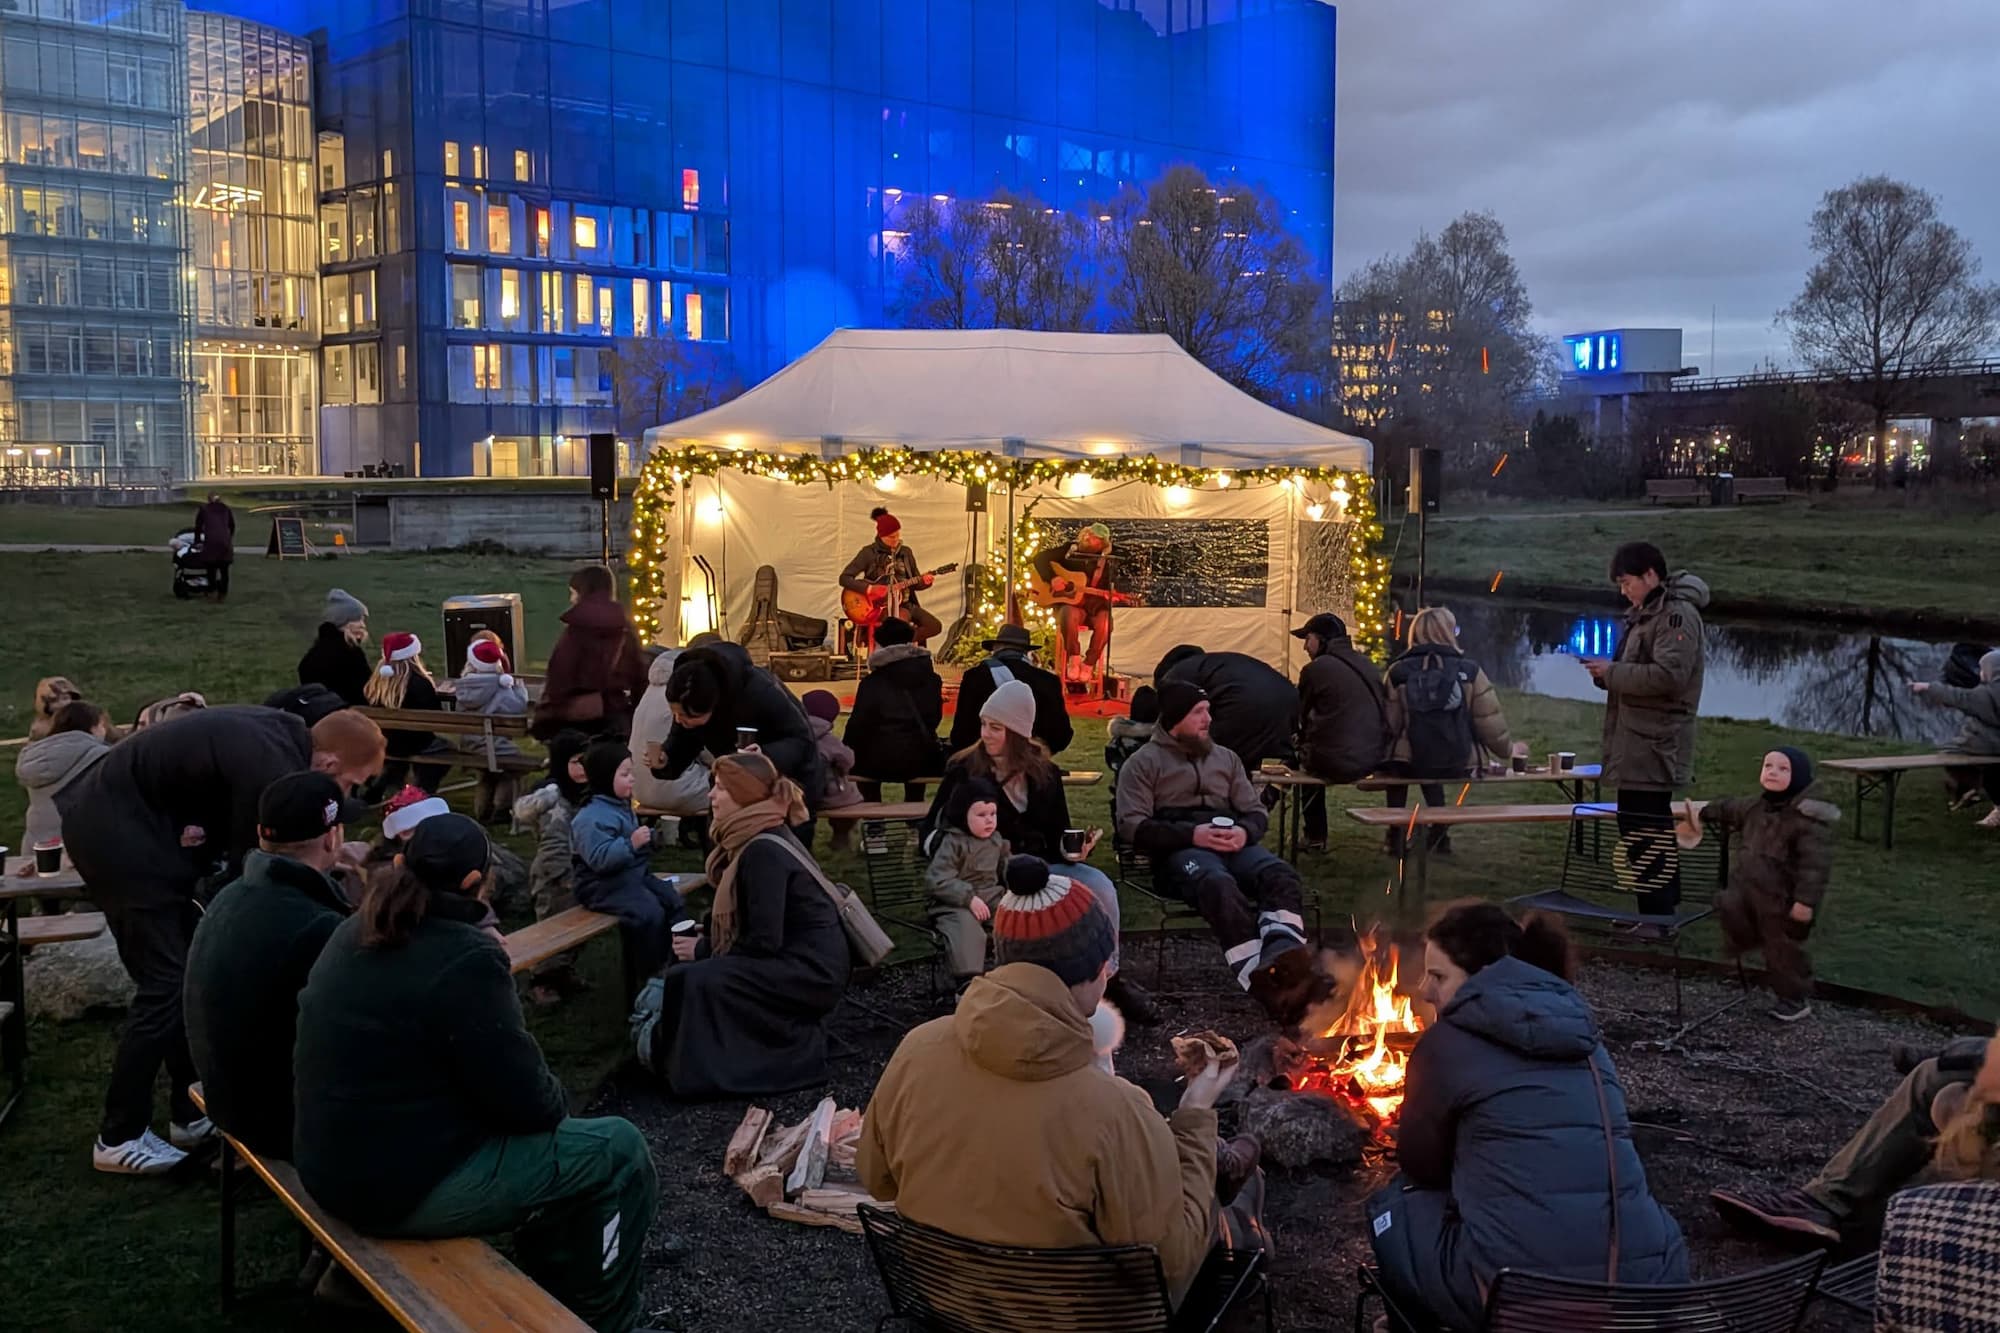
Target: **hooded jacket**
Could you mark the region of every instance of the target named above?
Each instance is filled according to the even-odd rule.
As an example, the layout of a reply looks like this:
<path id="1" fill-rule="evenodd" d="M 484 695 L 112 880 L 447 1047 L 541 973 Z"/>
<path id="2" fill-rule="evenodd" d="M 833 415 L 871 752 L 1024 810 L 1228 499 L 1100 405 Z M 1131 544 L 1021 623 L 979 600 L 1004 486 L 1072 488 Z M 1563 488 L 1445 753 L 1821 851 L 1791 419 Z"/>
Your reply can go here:
<path id="1" fill-rule="evenodd" d="M 1091 1027 L 1056 974 L 1033 963 L 1007 964 L 970 983 L 953 1014 L 922 1025 L 902 1039 L 866 1109 L 856 1168 L 863 1185 L 913 1221 L 984 1243 L 1055 1248 L 1137 1244 L 1155 1246 L 1175 1298 L 1187 1289 L 1211 1245 L 1217 1124 L 1214 1111 L 1179 1109 L 1163 1121 L 1144 1091 L 1096 1067 Z"/>
<path id="2" fill-rule="evenodd" d="M 105 741 L 83 730 L 52 734 L 29 742 L 17 755 L 15 775 L 29 797 L 21 848 L 29 851 L 38 843 L 62 836 L 62 819 L 56 805 L 56 795 L 107 755 L 112 747 Z"/>
<path id="3" fill-rule="evenodd" d="M 1155 681 L 1156 687 L 1168 679 L 1186 680 L 1198 686 L 1207 694 L 1211 707 L 1211 735 L 1217 745 L 1233 751 L 1248 769 L 1268 758 L 1293 758 L 1294 734 L 1300 715 L 1300 690 L 1281 673 L 1255 657 L 1236 652 L 1208 652 L 1182 659 Z"/>
<path id="4" fill-rule="evenodd" d="M 1052 755 L 1061 755 L 1074 740 L 1073 725 L 1067 711 L 1063 685 L 1055 674 L 1032 664 L 1024 653 L 1002 649 L 965 672 L 960 682 L 948 747 L 953 754 L 978 742 L 981 724 L 980 710 L 1005 679 L 1019 680 L 1031 686 L 1036 706 L 1033 735 L 1047 745 Z"/>
<path id="5" fill-rule="evenodd" d="M 738 727 L 755 728 L 758 748 L 782 774 L 792 778 L 803 790 L 808 808 L 816 811 L 823 786 L 823 767 L 801 701 L 768 671 L 754 666 L 747 649 L 738 644 L 722 642 L 683 651 L 680 662 L 704 662 L 717 675 L 721 691 L 719 703 L 704 725 L 692 728 L 674 724 L 667 735 L 663 766 L 653 774 L 666 780 L 680 776 L 705 750 L 717 757 L 735 752 Z"/>
<path id="6" fill-rule="evenodd" d="M 507 683 L 502 684 L 502 674 L 499 670 L 468 669 L 458 677 L 455 696 L 459 712 L 493 717 L 524 716 L 528 713 L 528 699 L 526 686 L 516 678 L 510 676 Z"/>
<path id="7" fill-rule="evenodd" d="M 1374 773 L 1388 757 L 1392 732 L 1382 675 L 1374 663 L 1345 637 L 1330 641 L 1301 671 L 1298 688 L 1298 757 L 1308 772 L 1332 783 L 1352 782 Z"/>
<path id="8" fill-rule="evenodd" d="M 1675 1220 L 1651 1195 L 1631 1133 L 1622 1087 L 1586 1004 L 1571 985 L 1511 956 L 1483 968 L 1464 983 L 1411 1053 L 1397 1153 L 1407 1185 L 1448 1195 L 1448 1207 L 1413 1210 L 1412 1223 L 1431 1232 L 1411 1238 L 1413 1247 L 1469 1327 L 1477 1326 L 1483 1289 L 1506 1266 L 1576 1280 L 1605 1281 L 1615 1196 L 1618 1240 L 1617 1281 L 1634 1284 L 1684 1283 L 1689 1275 L 1685 1245 Z"/>
<path id="9" fill-rule="evenodd" d="M 346 639 L 339 626 L 323 623 L 318 628 L 316 638 L 298 663 L 297 672 L 300 685 L 320 684 L 338 694 L 350 707 L 366 706 L 365 688 L 373 669 L 365 650 Z"/>
<path id="10" fill-rule="evenodd" d="M 559 616 L 564 626 L 552 650 L 541 699 L 531 731 L 537 738 L 547 739 L 566 726 L 575 725 L 598 734 L 627 736 L 635 703 L 646 685 L 646 668 L 637 637 L 625 608 L 608 596 L 584 597 Z"/>
<path id="11" fill-rule="evenodd" d="M 1758 795 L 1710 801 L 1701 808 L 1699 817 L 1702 825 L 1740 834 L 1740 847 L 1730 860 L 1729 887 L 1746 895 L 1758 910 L 1772 914 L 1786 912 L 1794 902 L 1818 909 L 1829 881 L 1835 828 L 1841 814 L 1837 806 L 1800 793 L 1779 804 Z"/>
<path id="12" fill-rule="evenodd" d="M 824 770 L 824 787 L 821 800 L 821 809 L 829 809 L 860 803 L 863 797 L 850 777 L 855 767 L 854 753 L 839 736 L 835 735 L 830 721 L 809 715 L 808 721 Z"/>
<path id="13" fill-rule="evenodd" d="M 1114 807 L 1119 842 L 1151 856 L 1192 847 L 1194 828 L 1218 814 L 1233 818 L 1252 844 L 1259 842 L 1268 829 L 1268 815 L 1248 779 L 1244 764 L 1232 750 L 1215 743 L 1204 753 L 1156 724 L 1151 741 L 1120 767 Z"/>
<path id="14" fill-rule="evenodd" d="M 300 718 L 275 709 L 228 705 L 189 712 L 127 737 L 56 795 L 68 852 L 98 905 L 115 909 L 185 903 L 214 862 L 226 862 L 232 878 L 247 853 L 257 847 L 257 805 L 263 790 L 278 778 L 310 768 L 313 753 L 310 733 Z M 206 839 L 195 849 L 181 846 L 182 830 L 191 826 L 204 830 Z"/>
<path id="15" fill-rule="evenodd" d="M 1685 571 L 1672 574 L 1639 605 L 1628 612 L 1625 631 L 1602 687 L 1608 692 L 1603 734 L 1605 784 L 1618 789 L 1670 791 L 1686 787 L 1692 780 L 1699 703 L 1701 699 L 1705 659 L 1702 611 L 1709 602 L 1709 589 L 1701 579 Z"/>
<path id="16" fill-rule="evenodd" d="M 1966 716 L 1960 735 L 1948 749 L 1961 753 L 1985 755 L 2000 754 L 2000 675 L 1967 689 L 1934 682 L 1918 697 L 1928 704 L 1955 709 Z"/>
<path id="17" fill-rule="evenodd" d="M 656 655 L 648 668 L 648 687 L 640 697 L 632 717 L 630 741 L 634 765 L 634 797 L 640 806 L 681 816 L 706 814 L 711 776 L 707 763 L 701 758 L 672 780 L 656 777 L 645 765 L 644 756 L 648 743 L 665 743 L 673 724 L 664 689 L 682 650 L 668 649 Z"/>
<path id="18" fill-rule="evenodd" d="M 906 781 L 941 777 L 946 757 L 936 732 L 943 717 L 942 685 L 929 651 L 913 643 L 887 646 L 870 654 L 868 675 L 858 683 L 844 738 L 854 753 L 854 773 L 875 781 Z"/>

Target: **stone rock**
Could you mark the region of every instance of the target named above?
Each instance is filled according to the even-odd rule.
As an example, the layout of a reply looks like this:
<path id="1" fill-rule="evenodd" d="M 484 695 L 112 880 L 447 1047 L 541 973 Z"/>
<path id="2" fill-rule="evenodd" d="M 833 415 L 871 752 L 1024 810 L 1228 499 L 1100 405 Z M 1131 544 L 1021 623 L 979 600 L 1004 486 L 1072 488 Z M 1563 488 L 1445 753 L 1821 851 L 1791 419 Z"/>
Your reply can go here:
<path id="1" fill-rule="evenodd" d="M 1296 1170 L 1357 1167 L 1373 1137 L 1372 1127 L 1339 1100 L 1314 1093 L 1286 1091 L 1257 1086 L 1243 1098 L 1238 1115 L 1238 1128 L 1259 1138 L 1265 1164 Z"/>
<path id="2" fill-rule="evenodd" d="M 108 931 L 94 939 L 35 947 L 25 962 L 25 991 L 29 1015 L 49 1017 L 59 1022 L 73 1021 L 94 1010 L 124 1009 L 136 991 L 118 956 L 115 941 Z"/>

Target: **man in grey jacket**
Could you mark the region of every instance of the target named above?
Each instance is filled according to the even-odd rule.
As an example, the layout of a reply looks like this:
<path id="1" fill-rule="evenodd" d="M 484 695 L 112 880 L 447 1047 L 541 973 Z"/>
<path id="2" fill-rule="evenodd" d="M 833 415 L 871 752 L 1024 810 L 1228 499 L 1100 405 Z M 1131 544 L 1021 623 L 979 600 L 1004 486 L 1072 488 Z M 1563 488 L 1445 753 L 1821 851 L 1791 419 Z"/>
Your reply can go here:
<path id="1" fill-rule="evenodd" d="M 1912 681 L 1910 688 L 1924 703 L 1955 709 L 1966 716 L 1959 736 L 1948 749 L 1957 752 L 1979 755 L 2000 755 L 2000 648 L 1986 653 L 1979 660 L 1979 683 L 1976 687 L 1961 688 L 1942 683 Z M 1983 828 L 2000 829 L 2000 765 L 1984 766 L 1981 776 L 1988 797 L 1995 802 L 1995 807 L 1978 824 Z"/>

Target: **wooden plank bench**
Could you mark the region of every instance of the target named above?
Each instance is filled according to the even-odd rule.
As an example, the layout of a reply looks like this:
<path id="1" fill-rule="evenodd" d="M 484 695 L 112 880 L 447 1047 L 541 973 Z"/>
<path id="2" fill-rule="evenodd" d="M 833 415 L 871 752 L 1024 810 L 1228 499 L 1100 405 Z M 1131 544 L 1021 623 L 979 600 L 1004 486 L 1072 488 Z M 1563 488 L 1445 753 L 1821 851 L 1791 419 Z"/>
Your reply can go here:
<path id="1" fill-rule="evenodd" d="M 52 898 L 80 897 L 88 895 L 82 877 L 71 868 L 52 875 L 26 875 L 10 874 L 0 878 L 0 900 L 35 897 Z"/>
<path id="2" fill-rule="evenodd" d="M 19 922 L 19 941 L 24 948 L 33 948 L 41 945 L 88 940 L 103 934 L 107 927 L 105 915 L 95 912 L 70 912 L 21 918 Z"/>
<path id="3" fill-rule="evenodd" d="M 474 1237 L 433 1240 L 402 1240 L 367 1237 L 324 1211 L 307 1193 L 291 1163 L 259 1157 L 226 1133 L 220 1134 L 221 1247 L 221 1295 L 225 1308 L 235 1300 L 235 1164 L 238 1159 L 249 1166 L 317 1242 L 409 1333 L 487 1333 L 491 1330 L 531 1329 L 541 1333 L 589 1333 L 589 1326 L 484 1241 Z M 207 1110 L 198 1084 L 189 1092 L 205 1115 Z"/>
<path id="4" fill-rule="evenodd" d="M 1440 786 L 1463 789 L 1461 795 L 1476 791 L 1527 784 L 1556 786 L 1558 793 L 1576 804 L 1601 799 L 1601 764 L 1578 764 L 1567 770 L 1551 771 L 1545 767 L 1522 772 L 1480 773 L 1441 781 Z M 1290 789 L 1335 786 L 1304 771 L 1289 767 L 1274 769 L 1261 767 L 1249 774 L 1253 785 L 1271 786 L 1289 795 Z M 1378 773 L 1347 784 L 1362 792 L 1390 791 L 1424 784 L 1425 779 Z M 1282 856 L 1300 844 L 1303 800 L 1288 799 L 1291 809 L 1280 826 L 1278 852 Z M 1582 832 L 1577 829 L 1577 848 L 1582 849 Z M 1593 789 L 1587 798 L 1586 784 Z"/>
<path id="5" fill-rule="evenodd" d="M 619 923 L 617 917 L 578 906 L 573 906 L 506 935 L 505 940 L 511 971 L 516 974 L 528 971 L 551 958 L 564 954 L 601 935 L 616 929 Z M 685 897 L 707 885 L 705 874 L 671 874 L 677 890 Z"/>
<path id="6" fill-rule="evenodd" d="M 1650 478 L 1645 481 L 1646 500 L 1650 503 L 1691 503 L 1699 506 L 1707 497 L 1707 485 L 1702 478 Z"/>
<path id="7" fill-rule="evenodd" d="M 1760 501 L 1782 502 L 1789 496 L 1786 480 L 1780 477 L 1735 477 L 1733 481 L 1734 500 L 1738 504 Z"/>
<path id="8" fill-rule="evenodd" d="M 2000 765 L 2000 755 L 1961 754 L 1936 752 L 1916 755 L 1844 758 L 1821 761 L 1822 768 L 1853 774 L 1855 779 L 1855 826 L 1857 839 L 1862 837 L 1863 805 L 1867 796 L 1878 791 L 1883 794 L 1883 846 L 1886 851 L 1893 847 L 1895 804 L 1902 774 L 1913 770 Z"/>
<path id="9" fill-rule="evenodd" d="M 354 710 L 376 722 L 384 731 L 427 732 L 437 735 L 475 738 L 483 743 L 468 749 L 405 757 L 404 762 L 432 766 L 481 768 L 490 773 L 527 772 L 541 768 L 541 761 L 526 755 L 501 755 L 497 744 L 502 738 L 518 742 L 529 738 L 528 717 L 491 717 L 438 710 L 365 707 Z"/>

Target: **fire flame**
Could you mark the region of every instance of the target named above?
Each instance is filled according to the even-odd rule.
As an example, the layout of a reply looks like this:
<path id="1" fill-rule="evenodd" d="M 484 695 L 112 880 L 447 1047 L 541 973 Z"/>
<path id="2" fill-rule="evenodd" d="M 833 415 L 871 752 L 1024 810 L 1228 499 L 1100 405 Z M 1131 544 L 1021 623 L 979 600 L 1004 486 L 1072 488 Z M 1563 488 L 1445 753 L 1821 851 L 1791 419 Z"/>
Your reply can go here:
<path id="1" fill-rule="evenodd" d="M 1320 1034 L 1323 1040 L 1347 1039 L 1340 1058 L 1324 1062 L 1323 1072 L 1309 1081 L 1329 1091 L 1344 1092 L 1360 1100 L 1383 1123 L 1394 1119 L 1403 1101 L 1409 1055 L 1388 1043 L 1391 1033 L 1416 1034 L 1423 1031 L 1409 996 L 1398 993 L 1399 961 L 1397 949 L 1391 944 L 1384 955 L 1386 967 L 1380 966 L 1372 937 L 1362 940 L 1363 964 L 1345 1011 Z"/>

